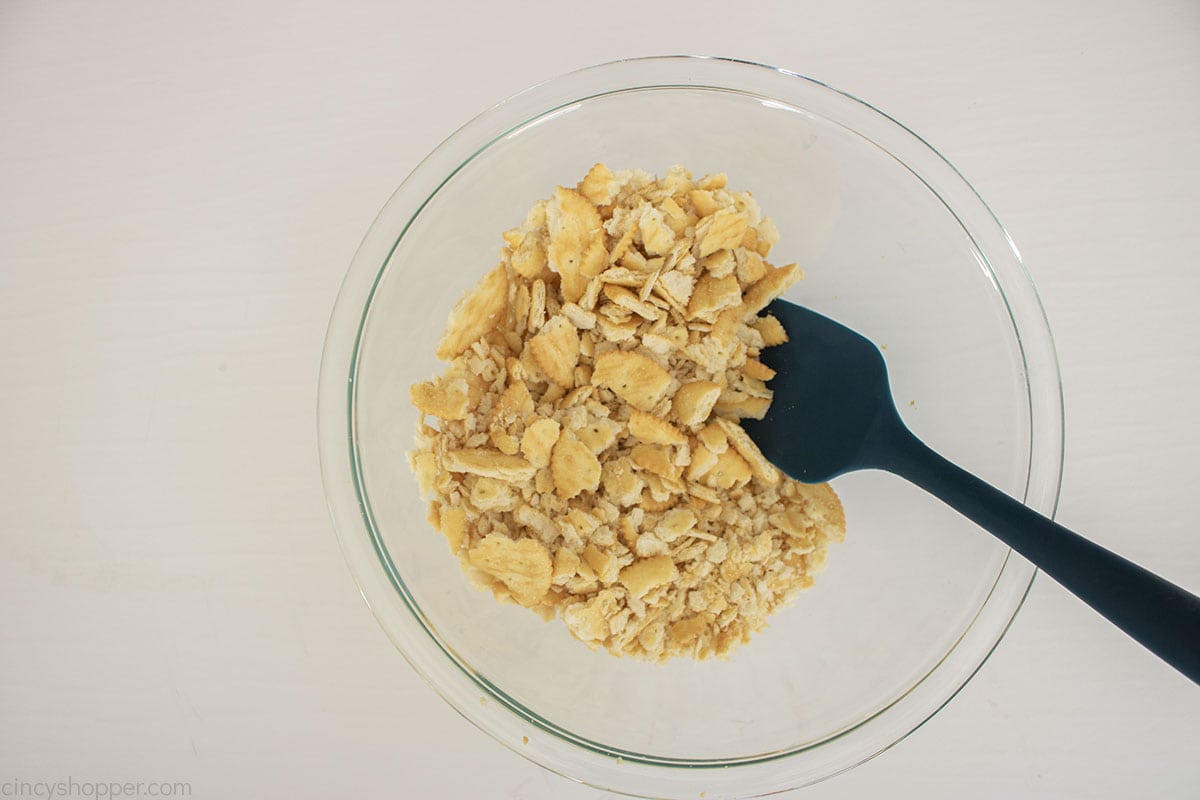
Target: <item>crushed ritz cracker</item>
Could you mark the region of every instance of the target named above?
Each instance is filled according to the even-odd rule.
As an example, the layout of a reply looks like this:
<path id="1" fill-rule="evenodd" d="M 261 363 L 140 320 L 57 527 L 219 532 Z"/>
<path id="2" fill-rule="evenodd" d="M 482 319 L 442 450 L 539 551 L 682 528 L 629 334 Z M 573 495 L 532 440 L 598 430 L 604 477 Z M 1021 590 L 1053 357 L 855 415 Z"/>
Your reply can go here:
<path id="1" fill-rule="evenodd" d="M 420 418 L 411 464 L 429 507 L 429 517 L 475 583 L 548 619 L 558 614 L 575 637 L 593 648 L 655 661 L 677 656 L 725 656 L 765 625 L 769 613 L 812 584 L 831 542 L 844 538 L 842 506 L 829 485 L 809 486 L 788 479 L 766 460 L 737 420 L 762 417 L 770 405 L 772 370 L 757 359 L 762 349 L 788 341 L 779 320 L 759 313 L 801 276 L 797 265 L 774 266 L 765 259 L 780 234 L 748 192 L 730 192 L 722 173 L 697 179 L 675 166 L 663 177 L 596 164 L 575 188 L 560 188 L 532 207 L 521 226 L 505 232 L 502 259 L 455 307 L 435 353 L 449 365 L 441 377 L 410 387 Z"/>

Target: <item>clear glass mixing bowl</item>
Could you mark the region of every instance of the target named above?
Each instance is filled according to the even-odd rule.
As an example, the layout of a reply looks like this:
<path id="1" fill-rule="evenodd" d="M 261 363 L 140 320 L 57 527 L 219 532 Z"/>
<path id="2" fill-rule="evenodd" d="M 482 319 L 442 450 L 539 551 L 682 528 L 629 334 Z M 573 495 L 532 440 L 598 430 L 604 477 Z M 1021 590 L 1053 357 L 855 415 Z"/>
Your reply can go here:
<path id="1" fill-rule="evenodd" d="M 651 665 L 590 650 L 522 608 L 501 605 L 470 586 L 427 517 L 405 459 L 416 421 L 406 387 L 435 373 L 434 344 L 456 299 L 496 262 L 502 231 L 519 223 L 530 205 L 558 184 L 574 184 L 595 161 L 660 173 L 677 162 L 697 173 L 726 171 L 732 187 L 750 189 L 783 233 L 772 260 L 800 262 L 808 276 L 787 295 L 862 332 L 884 348 L 901 416 L 932 447 L 1046 515 L 1055 512 L 1062 464 L 1061 390 L 1053 345 L 1038 298 L 1009 236 L 963 177 L 922 139 L 871 106 L 810 79 L 763 65 L 714 58 L 666 57 L 608 63 L 551 80 L 492 107 L 447 139 L 416 168 L 379 214 L 352 263 L 332 315 L 321 369 L 319 407 L 321 459 L 328 500 L 345 556 L 374 614 L 408 661 L 455 709 L 498 741 L 555 772 L 605 789 L 653 797 L 752 796 L 805 785 L 852 767 L 891 746 L 929 718 L 963 686 L 996 646 L 1019 608 L 1035 572 L 1031 565 L 924 493 L 885 473 L 858 473 L 835 481 L 848 516 L 848 533 L 815 585 L 728 661 Z"/>

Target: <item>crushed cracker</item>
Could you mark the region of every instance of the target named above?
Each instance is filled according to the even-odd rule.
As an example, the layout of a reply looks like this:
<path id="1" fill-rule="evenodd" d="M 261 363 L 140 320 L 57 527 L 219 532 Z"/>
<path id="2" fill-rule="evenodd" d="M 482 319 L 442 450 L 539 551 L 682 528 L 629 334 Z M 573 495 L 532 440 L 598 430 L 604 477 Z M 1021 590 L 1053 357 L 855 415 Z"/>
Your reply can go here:
<path id="1" fill-rule="evenodd" d="M 802 275 L 797 265 L 774 266 L 765 259 L 780 233 L 749 193 L 730 191 L 723 173 L 694 180 L 688 170 L 673 166 L 663 178 L 596 164 L 576 187 L 560 187 L 530 210 L 520 227 L 505 232 L 502 262 L 456 305 L 435 353 L 450 364 L 443 376 L 411 386 L 411 400 L 420 413 L 416 444 L 409 460 L 436 527 L 473 581 L 503 600 L 564 621 L 570 633 L 590 647 L 657 662 L 673 657 L 725 657 L 764 625 L 769 614 L 809 586 L 824 564 L 829 544 L 844 537 L 843 508 L 829 485 L 809 486 L 788 479 L 766 460 L 737 420 L 761 417 L 770 405 L 772 371 L 760 361 L 761 349 L 788 341 L 777 318 L 757 315 Z"/>

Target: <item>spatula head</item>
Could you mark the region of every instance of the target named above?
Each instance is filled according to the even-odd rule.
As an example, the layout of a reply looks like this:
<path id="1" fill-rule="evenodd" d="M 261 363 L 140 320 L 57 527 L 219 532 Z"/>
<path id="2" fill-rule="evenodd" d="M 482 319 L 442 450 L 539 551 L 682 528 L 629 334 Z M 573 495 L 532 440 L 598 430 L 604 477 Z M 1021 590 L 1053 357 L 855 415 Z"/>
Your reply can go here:
<path id="1" fill-rule="evenodd" d="M 897 417 L 891 397 L 885 364 L 879 349 L 862 335 L 811 310 L 777 299 L 765 310 L 779 319 L 788 335 L 789 342 L 763 350 L 760 360 L 778 373 L 768 384 L 775 394 L 764 420 L 743 420 L 743 426 L 766 457 L 791 477 L 806 483 L 821 483 L 846 472 L 871 466 L 872 444 L 880 432 L 885 432 Z"/>

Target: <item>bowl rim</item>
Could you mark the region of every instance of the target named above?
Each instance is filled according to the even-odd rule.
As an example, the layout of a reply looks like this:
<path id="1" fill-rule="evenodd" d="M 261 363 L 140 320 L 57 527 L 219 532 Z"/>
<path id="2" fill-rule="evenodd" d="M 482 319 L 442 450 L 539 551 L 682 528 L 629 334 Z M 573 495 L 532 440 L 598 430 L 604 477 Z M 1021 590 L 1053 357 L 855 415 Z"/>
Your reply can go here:
<path id="1" fill-rule="evenodd" d="M 331 313 L 321 361 L 318 396 L 318 446 L 327 503 L 341 549 L 362 596 L 388 636 L 421 677 L 467 720 L 522 756 L 564 776 L 606 790 L 641 796 L 695 796 L 690 784 L 680 795 L 680 775 L 701 776 L 703 785 L 716 794 L 764 794 L 807 785 L 855 767 L 893 746 L 929 720 L 970 681 L 1002 640 L 1027 595 L 1036 569 L 1010 550 L 986 599 L 961 637 L 928 673 L 885 707 L 818 742 L 749 758 L 695 760 L 648 756 L 585 740 L 532 713 L 466 664 L 433 633 L 383 548 L 360 477 L 355 418 L 356 375 L 364 326 L 373 296 L 397 245 L 428 202 L 458 171 L 512 132 L 572 105 L 602 95 L 635 90 L 678 88 L 746 92 L 777 101 L 776 92 L 812 93 L 889 140 L 887 148 L 858 128 L 832 118 L 893 156 L 938 197 L 972 240 L 1007 307 L 1025 370 L 1030 422 L 1024 501 L 1049 517 L 1055 514 L 1061 486 L 1063 455 L 1063 400 L 1057 357 L 1044 309 L 1013 241 L 989 207 L 953 165 L 917 134 L 866 102 L 799 73 L 751 61 L 710 56 L 670 55 L 617 60 L 579 69 L 532 86 L 488 108 L 454 132 L 417 165 L 379 212 L 354 256 Z M 844 740 L 902 705 L 885 736 L 860 737 L 854 752 L 816 760 L 806 770 L 779 769 L 779 763 Z M 930 695 L 928 682 L 970 638 L 975 648 L 952 683 Z M 990 607 L 990 629 L 984 636 L 976 626 Z M 455 666 L 458 678 L 445 676 L 446 659 Z M 996 275 L 997 256 L 1003 256 L 1007 265 Z M 408 608 L 407 619 L 387 598 Z M 1034 468 L 1050 471 L 1034 482 Z"/>

